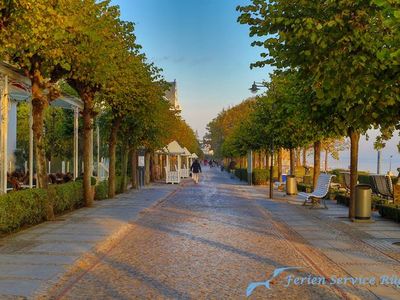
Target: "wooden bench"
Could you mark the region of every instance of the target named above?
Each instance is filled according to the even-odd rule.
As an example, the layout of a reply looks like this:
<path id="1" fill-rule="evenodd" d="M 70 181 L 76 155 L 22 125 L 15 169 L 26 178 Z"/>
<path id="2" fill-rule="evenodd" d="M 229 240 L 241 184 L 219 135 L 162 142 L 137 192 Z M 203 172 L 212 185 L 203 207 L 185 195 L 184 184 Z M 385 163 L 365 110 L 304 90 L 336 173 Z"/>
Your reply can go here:
<path id="1" fill-rule="evenodd" d="M 318 178 L 317 185 L 313 192 L 312 193 L 308 193 L 300 192 L 298 196 L 305 199 L 303 205 L 306 205 L 308 201 L 312 204 L 311 208 L 319 207 L 318 206 L 320 205 L 320 201 L 322 200 L 324 205 L 324 208 L 327 208 L 324 197 L 325 198 L 326 197 L 329 191 L 330 185 L 332 178 L 336 175 L 328 174 L 320 174 Z"/>

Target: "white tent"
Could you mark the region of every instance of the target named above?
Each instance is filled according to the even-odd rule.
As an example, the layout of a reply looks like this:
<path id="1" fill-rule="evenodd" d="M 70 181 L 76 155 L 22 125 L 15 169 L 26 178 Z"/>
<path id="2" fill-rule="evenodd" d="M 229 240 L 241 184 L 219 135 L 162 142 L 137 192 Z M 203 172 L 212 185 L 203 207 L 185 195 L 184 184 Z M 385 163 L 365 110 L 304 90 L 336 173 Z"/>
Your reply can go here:
<path id="1" fill-rule="evenodd" d="M 165 147 L 167 151 L 167 158 L 165 170 L 166 172 L 166 183 L 180 183 L 181 173 L 181 156 L 185 154 L 185 150 L 181 147 L 177 141 L 173 141 L 170 143 Z M 172 158 L 175 158 L 176 156 L 177 160 L 173 170 L 171 170 L 171 162 Z"/>

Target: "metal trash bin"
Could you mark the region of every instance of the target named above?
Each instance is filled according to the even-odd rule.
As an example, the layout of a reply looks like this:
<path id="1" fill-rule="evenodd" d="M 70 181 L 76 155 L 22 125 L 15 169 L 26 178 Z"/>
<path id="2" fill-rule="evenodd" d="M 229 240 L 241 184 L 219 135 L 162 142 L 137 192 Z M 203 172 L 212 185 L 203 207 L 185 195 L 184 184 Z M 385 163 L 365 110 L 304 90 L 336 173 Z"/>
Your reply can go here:
<path id="1" fill-rule="evenodd" d="M 362 220 L 367 221 L 371 220 L 371 198 L 372 190 L 370 186 L 371 185 L 363 184 L 358 184 L 355 188 L 355 219 L 360 221 Z"/>
<path id="2" fill-rule="evenodd" d="M 295 176 L 293 175 L 288 175 L 286 179 L 286 194 L 289 195 L 296 195 L 297 193 L 297 181 Z"/>

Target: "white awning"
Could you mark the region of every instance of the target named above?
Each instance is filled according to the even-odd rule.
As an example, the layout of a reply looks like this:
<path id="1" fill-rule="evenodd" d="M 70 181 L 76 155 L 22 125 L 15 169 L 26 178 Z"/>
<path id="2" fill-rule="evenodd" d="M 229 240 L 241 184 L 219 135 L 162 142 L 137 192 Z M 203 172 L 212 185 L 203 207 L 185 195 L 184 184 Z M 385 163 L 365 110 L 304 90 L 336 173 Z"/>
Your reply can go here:
<path id="1" fill-rule="evenodd" d="M 157 154 L 168 154 L 168 149 L 165 147 L 163 147 L 163 148 L 156 151 Z"/>
<path id="2" fill-rule="evenodd" d="M 16 68 L 4 62 L 0 62 L 0 74 L 8 76 L 9 84 L 9 98 L 15 101 L 28 101 L 31 97 L 31 83 L 28 77 L 24 76 L 22 72 Z M 54 106 L 70 109 L 78 108 L 83 111 L 83 102 L 81 99 L 65 94 L 64 94 L 50 104 Z"/>
<path id="3" fill-rule="evenodd" d="M 185 147 L 183 149 L 185 153 L 184 152 L 184 156 L 191 156 L 192 155 L 189 150 Z"/>
<path id="4" fill-rule="evenodd" d="M 166 147 L 169 154 L 176 155 L 184 155 L 185 153 L 184 149 L 181 147 L 177 141 L 171 141 L 173 142 L 169 143 L 167 147 Z"/>

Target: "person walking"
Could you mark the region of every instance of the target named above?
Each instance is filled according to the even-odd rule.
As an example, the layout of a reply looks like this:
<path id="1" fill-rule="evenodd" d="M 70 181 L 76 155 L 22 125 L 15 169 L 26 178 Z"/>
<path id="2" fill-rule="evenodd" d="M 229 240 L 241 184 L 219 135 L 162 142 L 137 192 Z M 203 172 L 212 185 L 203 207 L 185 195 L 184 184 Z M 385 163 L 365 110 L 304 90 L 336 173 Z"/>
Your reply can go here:
<path id="1" fill-rule="evenodd" d="M 195 183 L 198 184 L 199 180 L 199 173 L 201 173 L 202 172 L 200 163 L 199 163 L 197 159 L 196 159 L 191 166 L 190 170 L 192 171 L 192 177 Z"/>

